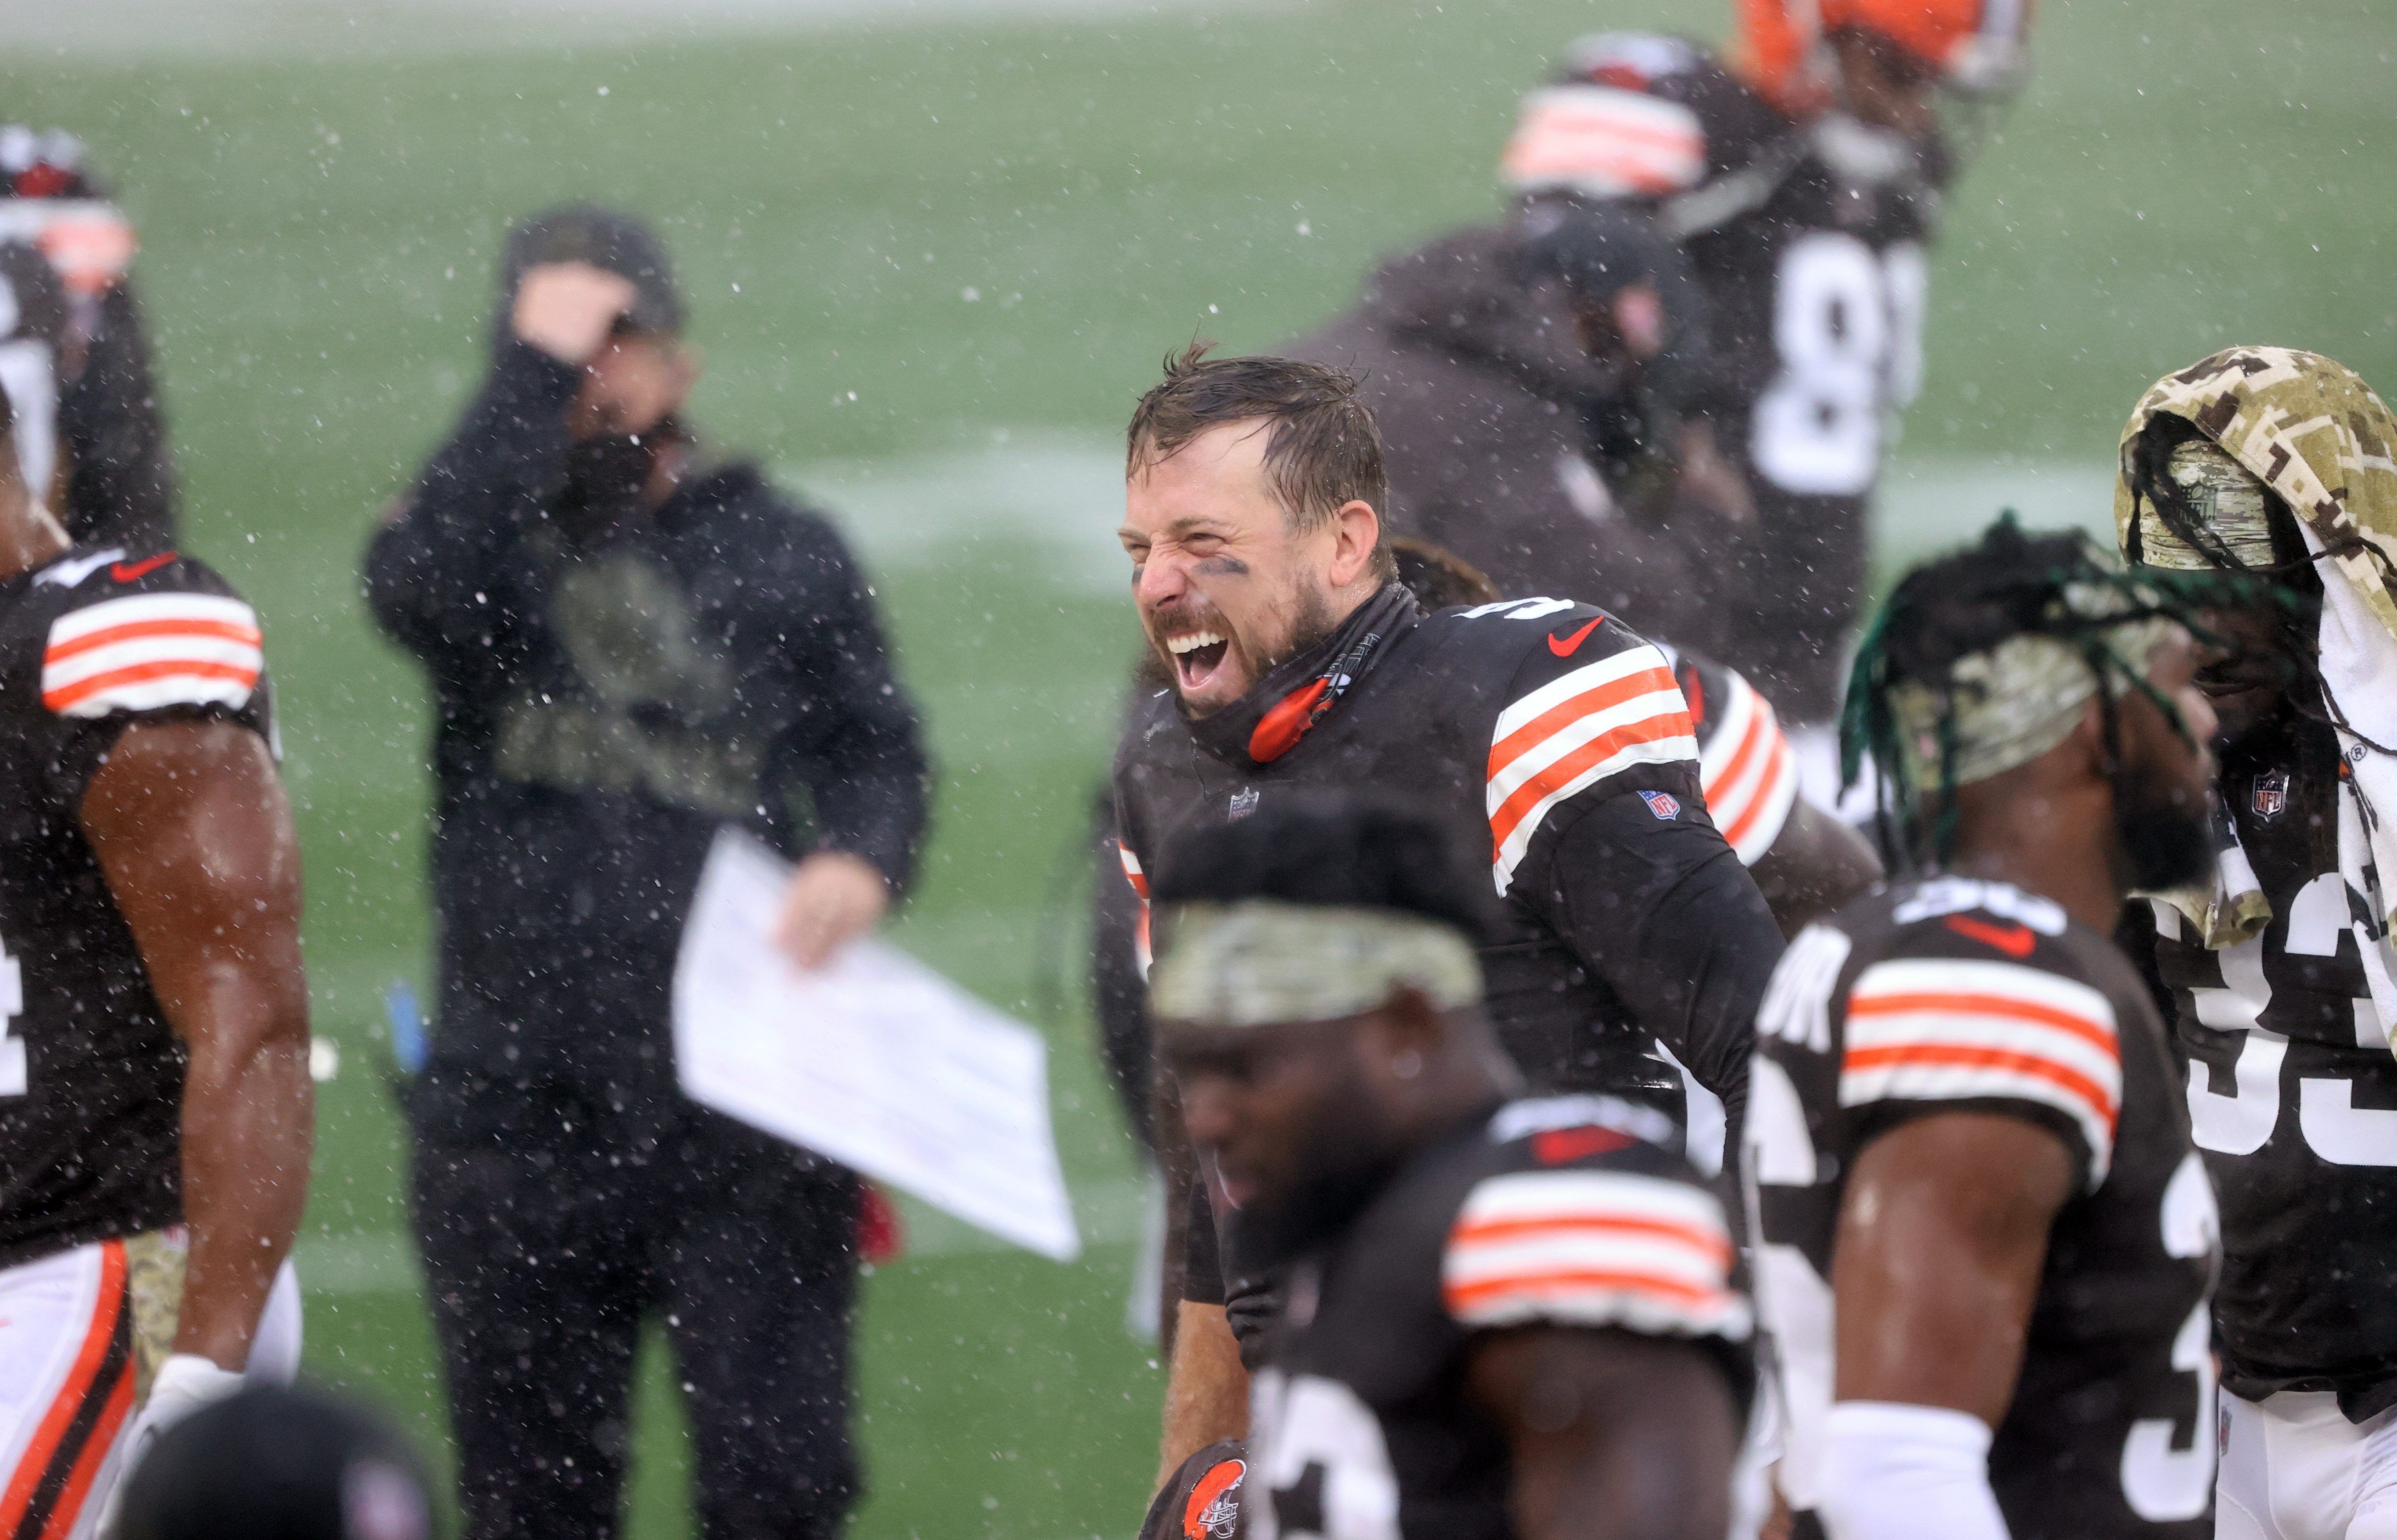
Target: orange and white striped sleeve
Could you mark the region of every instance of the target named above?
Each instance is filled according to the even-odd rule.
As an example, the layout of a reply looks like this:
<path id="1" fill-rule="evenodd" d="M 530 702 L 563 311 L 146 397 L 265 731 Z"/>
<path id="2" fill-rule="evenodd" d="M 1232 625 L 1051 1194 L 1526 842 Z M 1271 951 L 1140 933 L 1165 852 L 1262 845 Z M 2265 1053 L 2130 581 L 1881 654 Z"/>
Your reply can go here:
<path id="1" fill-rule="evenodd" d="M 1603 780 L 1640 766 L 1696 760 L 1698 750 L 1685 699 L 1665 656 L 1653 645 L 1642 643 L 1567 672 L 1503 708 L 1493 728 L 1485 790 L 1496 891 L 1504 896 L 1540 824 L 1556 806 Z"/>
<path id="2" fill-rule="evenodd" d="M 1577 1327 L 1619 1327 L 1654 1335 L 1747 1337 L 1749 1306 L 1729 1282 L 1734 1252 L 1721 1206 L 1709 1192 L 1693 1183 L 1637 1172 L 1580 1169 L 1511 1172 L 1484 1179 L 1467 1196 L 1449 1234 L 1442 1264 L 1443 1298 L 1451 1318 L 1471 1329 L 1493 1329 L 1538 1322 Z"/>
<path id="3" fill-rule="evenodd" d="M 1780 729 L 1771 704 L 1734 670 L 1722 669 L 1725 699 L 1712 703 L 1721 716 L 1699 755 L 1701 781 L 1710 817 L 1744 864 L 1751 866 L 1767 852 L 1783 829 L 1800 788 L 1794 751 Z"/>
<path id="4" fill-rule="evenodd" d="M 69 611 L 51 623 L 40 670 L 44 706 L 62 716 L 90 718 L 185 706 L 244 707 L 257 690 L 263 668 L 261 630 L 253 609 L 236 597 L 199 593 L 151 593 L 111 599 Z"/>
<path id="5" fill-rule="evenodd" d="M 1944 958 L 1900 958 L 1873 964 L 1857 978 L 1847 1002 L 1838 1098 L 1843 1109 L 1894 1102 L 1998 1101 L 2029 1104 L 2034 1120 L 2069 1130 L 2087 1151 L 2089 1186 L 2102 1183 L 2109 1168 L 2122 1089 L 2116 1014 L 2101 991 L 2056 973 L 2013 963 Z"/>
<path id="6" fill-rule="evenodd" d="M 1138 857 L 1118 837 L 1116 842 L 1119 861 L 1127 881 L 1137 896 L 1139 907 L 1133 936 L 1137 972 L 1143 980 L 1146 979 L 1153 958 L 1151 910 L 1147 879 Z"/>

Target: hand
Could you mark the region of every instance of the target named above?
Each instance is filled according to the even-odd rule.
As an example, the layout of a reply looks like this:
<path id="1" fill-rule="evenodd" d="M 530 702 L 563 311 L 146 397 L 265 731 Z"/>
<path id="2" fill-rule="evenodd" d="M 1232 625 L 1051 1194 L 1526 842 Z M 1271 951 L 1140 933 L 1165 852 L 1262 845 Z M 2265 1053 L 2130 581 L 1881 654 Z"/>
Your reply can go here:
<path id="1" fill-rule="evenodd" d="M 776 930 L 776 943 L 803 969 L 813 970 L 824 966 L 840 948 L 872 928 L 888 905 L 891 889 L 878 870 L 864 859 L 847 852 L 826 850 L 810 855 L 799 864 L 785 893 Z"/>
<path id="2" fill-rule="evenodd" d="M 514 335 L 565 363 L 580 365 L 591 360 L 608 338 L 618 317 L 632 310 L 638 293 L 631 280 L 585 262 L 569 261 L 534 265 L 522 275 L 511 314 Z"/>
<path id="3" fill-rule="evenodd" d="M 156 1372 L 146 1400 L 127 1438 L 120 1479 L 107 1496 L 97 1533 L 104 1534 L 114 1532 L 116 1505 L 132 1472 L 164 1434 L 196 1412 L 242 1390 L 246 1383 L 243 1373 L 224 1369 L 209 1359 L 194 1354 L 177 1353 L 166 1358 Z"/>

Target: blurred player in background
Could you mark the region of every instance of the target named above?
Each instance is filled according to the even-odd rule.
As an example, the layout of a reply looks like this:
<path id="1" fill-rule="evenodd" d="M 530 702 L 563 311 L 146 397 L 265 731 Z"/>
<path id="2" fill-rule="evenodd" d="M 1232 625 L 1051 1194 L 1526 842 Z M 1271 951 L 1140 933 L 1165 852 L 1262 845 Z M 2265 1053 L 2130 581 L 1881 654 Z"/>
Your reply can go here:
<path id="1" fill-rule="evenodd" d="M 1162 1499 L 1148 1533 L 1172 1537 L 1231 1533 L 1220 1507 L 1236 1500 L 1246 1535 L 1395 1540 L 1401 1534 L 1547 1540 L 1605 1536 L 1720 1540 L 1729 1522 L 1729 1473 L 1750 1383 L 1748 1304 L 1729 1283 L 1734 1247 L 1719 1200 L 1675 1153 L 1672 1121 L 1653 1110 L 1591 1095 L 1529 1099 L 1480 1003 L 1493 907 L 1443 817 L 1372 800 L 1284 791 L 1241 823 L 1194 824 L 1170 845 L 1157 880 L 1160 949 L 1151 981 L 1161 1049 L 1181 1089 L 1191 1132 L 1239 1204 L 1244 1249 L 1291 1279 L 1252 1389 L 1252 1430 L 1235 1486 L 1218 1458 Z"/>
<path id="2" fill-rule="evenodd" d="M 8 278 L 20 302 L 14 311 L 0 310 L 0 383 L 18 403 L 18 435 L 28 484 L 78 544 L 163 550 L 176 542 L 175 478 L 140 310 L 128 271 L 138 247 L 129 222 L 86 167 L 83 146 L 69 134 L 0 127 L 0 275 Z M 33 288 L 14 249 L 39 254 L 55 282 Z"/>
<path id="3" fill-rule="evenodd" d="M 895 679 L 868 586 L 832 525 L 781 497 L 752 463 L 707 466 L 681 409 L 698 376 L 664 248 L 638 220 L 580 205 L 529 221 L 509 237 L 488 380 L 368 553 L 368 595 L 383 628 L 422 663 L 436 696 L 433 886 L 439 917 L 440 1019 L 413 1100 L 415 1209 L 459 1439 L 466 1533 L 473 1540 L 610 1536 L 618 1526 L 633 1356 L 644 1321 L 663 1316 L 696 1434 L 697 1510 L 709 1540 L 834 1535 L 858 1487 L 849 1427 L 849 1346 L 861 1187 L 853 1172 L 686 1099 L 674 1073 L 670 986 L 684 918 L 717 830 L 741 827 L 796 862 L 778 930 L 797 962 L 812 968 L 872 927 L 912 874 L 930 795 L 916 713 Z"/>
<path id="4" fill-rule="evenodd" d="M 285 1262 L 306 1199 L 313 1135 L 307 1001 L 299 942 L 300 869 L 289 810 L 275 770 L 270 699 L 256 614 L 213 571 L 169 551 L 130 559 L 118 548 L 74 547 L 18 472 L 0 396 L 0 1536 L 82 1537 L 93 1533 L 115 1475 L 160 1429 L 252 1378 L 289 1378 L 299 1359 L 298 1293 Z"/>
<path id="5" fill-rule="evenodd" d="M 2220 720 L 2216 861 L 2203 880 L 2133 910 L 2123 928 L 2136 953 L 2149 952 L 2188 1062 L 2194 1132 L 2221 1199 L 2225 1267 L 2215 1303 L 2225 1393 L 2218 1535 L 2228 1540 L 2381 1540 L 2397 1534 L 2397 1070 L 2390 1054 L 2387 879 L 2397 864 L 2385 819 L 2397 814 L 2397 617 L 2388 563 L 2397 553 L 2397 421 L 2360 377 L 2329 359 L 2288 349 L 2233 348 L 2156 382 L 2123 433 L 2116 518 L 2124 557 L 2159 581 L 2227 575 L 2241 592 L 2206 617 L 2216 640 L 2198 676 Z"/>
<path id="6" fill-rule="evenodd" d="M 1528 97 L 1500 169 L 1518 203 L 1505 225 L 1446 236 L 1384 266 L 1358 311 L 1285 351 L 1360 372 L 1390 449 L 1391 528 L 1449 545 L 1510 592 L 1565 592 L 1614 609 L 1631 624 L 1720 656 L 1803 727 L 1810 784 L 1828 782 L 1839 665 L 1865 573 L 1868 510 L 1891 416 L 1917 389 L 1929 242 L 1973 115 L 1940 106 L 2003 101 L 2024 76 L 2029 0 L 1741 0 L 1738 58 L 1731 65 L 1681 38 L 1620 33 L 1586 38 L 1569 49 L 1558 80 Z M 1661 502 L 1626 473 L 1660 455 L 1696 474 Z M 1609 294 L 1569 277 L 1576 248 L 1639 279 Z M 1706 303 L 1693 327 L 1676 265 L 1646 250 L 1627 223 L 1679 252 Z M 1743 496 L 1721 493 L 1723 462 Z"/>
<path id="7" fill-rule="evenodd" d="M 2213 713 L 2195 684 L 2186 607 L 2130 584 L 2077 534 L 2028 537 L 2007 518 L 1972 549 L 1908 574 L 1863 645 L 1849 699 L 1850 751 L 1869 746 L 1888 771 L 1889 827 L 1921 872 L 1841 910 L 1791 943 L 1761 1014 L 1745 1148 L 1759 1299 L 1785 1415 L 1779 1482 L 1804 1535 L 1866 1540 L 2201 1535 L 2208 1533 L 2216 1431 L 2207 1293 L 2217 1254 L 2214 1195 L 2192 1144 L 2170 1041 L 2136 971 L 2109 939 L 2132 886 L 2173 886 L 2205 869 Z"/>

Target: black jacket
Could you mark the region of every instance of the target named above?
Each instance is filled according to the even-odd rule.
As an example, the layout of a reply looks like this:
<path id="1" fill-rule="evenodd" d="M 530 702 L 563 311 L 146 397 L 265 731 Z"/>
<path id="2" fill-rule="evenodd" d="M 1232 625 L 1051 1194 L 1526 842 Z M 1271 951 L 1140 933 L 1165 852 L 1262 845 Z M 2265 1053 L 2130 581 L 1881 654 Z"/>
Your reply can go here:
<path id="1" fill-rule="evenodd" d="M 655 1088 L 666 1071 L 667 994 L 682 920 L 715 830 L 737 824 L 795 857 L 815 847 L 854 851 L 904 888 L 927 819 L 927 770 L 913 707 L 892 676 L 868 589 L 831 525 L 781 499 L 750 466 L 722 470 L 684 487 L 650 520 L 598 537 L 576 536 L 557 514 L 569 440 L 562 422 L 580 373 L 525 344 L 502 345 L 490 379 L 368 556 L 368 597 L 385 631 L 423 663 L 436 695 L 433 879 L 439 914 L 442 1022 L 433 1068 L 517 1079 L 557 1074 Z"/>

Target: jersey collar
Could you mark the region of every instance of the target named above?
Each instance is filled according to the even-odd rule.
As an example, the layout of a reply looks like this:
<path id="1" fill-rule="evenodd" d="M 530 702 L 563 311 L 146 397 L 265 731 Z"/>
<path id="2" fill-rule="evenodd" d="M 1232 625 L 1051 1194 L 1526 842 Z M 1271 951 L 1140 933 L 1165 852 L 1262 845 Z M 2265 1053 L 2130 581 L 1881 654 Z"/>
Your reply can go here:
<path id="1" fill-rule="evenodd" d="M 1183 716 L 1198 744 L 1213 757 L 1237 767 L 1267 764 L 1287 754 L 1378 659 L 1387 641 L 1420 617 L 1421 610 L 1411 592 L 1395 580 L 1379 590 L 1329 636 L 1273 668 L 1239 701 L 1203 717 Z"/>

